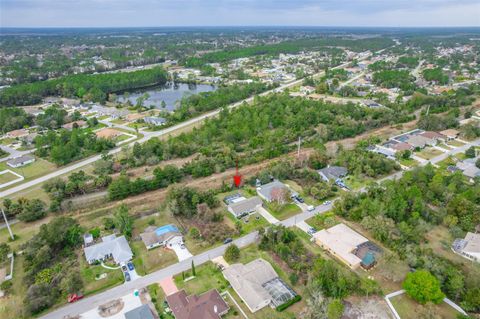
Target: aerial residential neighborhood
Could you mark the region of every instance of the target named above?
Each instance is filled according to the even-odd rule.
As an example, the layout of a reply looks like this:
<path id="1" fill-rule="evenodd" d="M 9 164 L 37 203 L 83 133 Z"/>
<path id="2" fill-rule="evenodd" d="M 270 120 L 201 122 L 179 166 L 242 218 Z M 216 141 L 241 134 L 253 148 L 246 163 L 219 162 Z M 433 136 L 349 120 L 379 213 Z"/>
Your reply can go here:
<path id="1" fill-rule="evenodd" d="M 455 319 L 480 318 L 480 50 L 479 7 L 475 1 L 190 1 L 0 1 L 0 319 Z"/>

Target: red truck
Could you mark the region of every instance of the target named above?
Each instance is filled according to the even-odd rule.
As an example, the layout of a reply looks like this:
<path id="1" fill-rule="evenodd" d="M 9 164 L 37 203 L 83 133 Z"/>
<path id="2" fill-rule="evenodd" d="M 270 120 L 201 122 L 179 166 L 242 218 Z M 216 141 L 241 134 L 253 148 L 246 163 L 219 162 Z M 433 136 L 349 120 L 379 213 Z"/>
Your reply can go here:
<path id="1" fill-rule="evenodd" d="M 79 293 L 80 294 L 72 294 L 68 295 L 68 298 L 67 299 L 68 303 L 72 303 L 77 301 L 83 298 L 84 297 L 83 294 Z"/>

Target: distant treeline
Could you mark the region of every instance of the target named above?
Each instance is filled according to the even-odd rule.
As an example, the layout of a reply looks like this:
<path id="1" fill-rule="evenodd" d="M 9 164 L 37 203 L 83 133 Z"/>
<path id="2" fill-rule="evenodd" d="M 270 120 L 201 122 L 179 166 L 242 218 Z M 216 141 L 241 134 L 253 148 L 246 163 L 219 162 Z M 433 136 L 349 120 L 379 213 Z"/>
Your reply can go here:
<path id="1" fill-rule="evenodd" d="M 368 50 L 375 51 L 385 48 L 394 44 L 392 40 L 388 38 L 373 38 L 353 40 L 354 39 L 328 38 L 318 38 L 314 39 L 305 39 L 292 41 L 288 41 L 276 44 L 262 45 L 244 48 L 233 48 L 229 50 L 208 53 L 199 57 L 191 57 L 182 62 L 188 67 L 199 67 L 207 63 L 224 62 L 240 58 L 261 55 L 276 55 L 282 53 L 297 53 L 304 50 L 319 49 L 326 49 L 334 47 L 344 47 L 357 52 Z"/>
<path id="2" fill-rule="evenodd" d="M 158 67 L 151 69 L 125 73 L 120 72 L 116 73 L 87 75 L 85 74 L 71 75 L 50 80 L 12 86 L 4 89 L 0 91 L 0 107 L 11 106 L 17 106 L 35 104 L 41 102 L 43 97 L 55 95 L 66 97 L 75 97 L 96 102 L 103 102 L 107 100 L 109 93 L 138 88 L 145 86 L 165 83 L 167 80 L 167 72 Z"/>

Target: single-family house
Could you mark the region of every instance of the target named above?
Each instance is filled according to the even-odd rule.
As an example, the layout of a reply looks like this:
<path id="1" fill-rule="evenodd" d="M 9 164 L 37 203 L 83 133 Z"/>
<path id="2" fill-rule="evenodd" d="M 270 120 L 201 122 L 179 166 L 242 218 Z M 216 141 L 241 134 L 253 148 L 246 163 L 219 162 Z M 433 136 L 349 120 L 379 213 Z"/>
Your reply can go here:
<path id="1" fill-rule="evenodd" d="M 285 194 L 289 194 L 289 190 L 286 185 L 277 180 L 275 180 L 271 182 L 263 185 L 259 187 L 257 187 L 257 193 L 260 197 L 268 202 L 276 201 L 283 202 L 284 202 L 286 197 L 290 197 L 289 196 L 285 196 Z"/>
<path id="2" fill-rule="evenodd" d="M 373 246 L 368 239 L 353 230 L 344 224 L 340 223 L 330 228 L 321 230 L 313 235 L 315 242 L 324 249 L 326 250 L 350 267 L 350 268 L 355 269 L 364 264 L 366 269 L 371 267 L 371 258 L 370 254 L 372 249 L 365 249 Z M 369 259 L 364 261 L 364 258 Z"/>
<path id="3" fill-rule="evenodd" d="M 409 136 L 405 143 L 407 143 L 411 145 L 415 148 L 419 148 L 421 149 L 426 147 L 427 146 L 432 146 L 436 144 L 436 141 L 430 138 L 423 136 L 419 134 L 420 135 L 413 135 Z"/>
<path id="4" fill-rule="evenodd" d="M 84 243 L 84 247 L 90 246 L 90 245 L 94 243 L 94 239 L 92 234 L 90 233 L 85 233 L 83 236 Z"/>
<path id="5" fill-rule="evenodd" d="M 464 239 L 457 239 L 453 242 L 452 246 L 452 250 L 456 253 L 470 260 L 480 263 L 480 234 L 468 232 Z"/>
<path id="6" fill-rule="evenodd" d="M 161 126 L 165 124 L 166 123 L 166 119 L 165 118 L 157 117 L 145 117 L 144 120 L 145 123 L 156 126 Z"/>
<path id="7" fill-rule="evenodd" d="M 98 261 L 103 261 L 112 258 L 116 264 L 126 263 L 132 259 L 133 254 L 125 236 L 115 237 L 117 235 L 113 234 L 108 236 L 103 237 L 101 242 L 84 248 L 84 252 L 86 259 L 89 264 L 92 264 Z"/>
<path id="8" fill-rule="evenodd" d="M 35 157 L 31 155 L 27 154 L 17 157 L 16 157 L 7 161 L 7 165 L 13 168 L 16 168 L 24 166 L 29 164 L 35 162 Z"/>
<path id="9" fill-rule="evenodd" d="M 445 130 L 439 132 L 439 133 L 447 137 L 447 140 L 452 140 L 458 138 L 458 137 L 460 133 L 458 130 L 452 129 L 447 129 Z"/>
<path id="10" fill-rule="evenodd" d="M 172 313 L 175 319 L 219 319 L 229 311 L 229 306 L 215 288 L 200 295 L 193 295 L 187 296 L 185 290 L 181 290 L 173 294 L 169 295 L 165 298 Z"/>
<path id="11" fill-rule="evenodd" d="M 183 236 L 175 225 L 170 224 L 159 227 L 153 226 L 147 227 L 144 232 L 140 234 L 140 236 L 145 245 L 147 249 L 151 249 L 160 246 L 164 247 L 168 247 L 170 243 L 175 242 L 175 243 L 182 242 L 183 244 Z"/>
<path id="12" fill-rule="evenodd" d="M 148 305 L 149 304 L 144 304 L 140 306 L 129 311 L 124 313 L 125 319 L 153 319 L 157 318 L 153 315 L 152 311 Z"/>
<path id="13" fill-rule="evenodd" d="M 253 313 L 267 306 L 276 307 L 287 302 L 295 297 L 296 293 L 284 282 L 279 277 L 271 265 L 263 259 L 259 258 L 247 264 L 232 264 L 223 271 L 223 275 L 229 282 L 232 287 L 248 308 Z"/>
<path id="14" fill-rule="evenodd" d="M 63 125 L 62 128 L 66 129 L 67 130 L 71 130 L 76 127 L 79 128 L 84 128 L 88 126 L 87 122 L 83 120 L 77 120 L 79 121 L 74 121 Z"/>
<path id="15" fill-rule="evenodd" d="M 335 181 L 344 177 L 348 174 L 348 172 L 347 168 L 339 166 L 328 166 L 317 171 L 322 178 L 323 180 L 327 182 L 331 180 Z"/>
<path id="16" fill-rule="evenodd" d="M 405 151 L 409 150 L 411 151 L 415 148 L 412 145 L 404 142 L 401 142 L 394 144 L 389 147 L 393 149 L 396 151 Z"/>
<path id="17" fill-rule="evenodd" d="M 441 141 L 446 141 L 447 139 L 447 137 L 440 133 L 433 131 L 426 131 L 422 133 L 419 135 L 433 140 L 436 142 Z"/>
<path id="18" fill-rule="evenodd" d="M 242 217 L 250 214 L 257 211 L 258 208 L 262 206 L 263 202 L 259 197 L 255 196 L 247 199 L 244 199 L 240 201 L 236 201 L 232 203 L 227 206 L 228 211 L 233 214 L 236 218 L 240 218 Z"/>
<path id="19" fill-rule="evenodd" d="M 95 132 L 95 133 L 98 138 L 111 139 L 113 139 L 123 134 L 122 132 L 112 128 L 104 128 L 102 129 Z"/>
<path id="20" fill-rule="evenodd" d="M 27 136 L 29 133 L 30 132 L 26 129 L 19 129 L 11 131 L 10 131 L 5 134 L 6 137 L 9 138 L 18 138 Z"/>

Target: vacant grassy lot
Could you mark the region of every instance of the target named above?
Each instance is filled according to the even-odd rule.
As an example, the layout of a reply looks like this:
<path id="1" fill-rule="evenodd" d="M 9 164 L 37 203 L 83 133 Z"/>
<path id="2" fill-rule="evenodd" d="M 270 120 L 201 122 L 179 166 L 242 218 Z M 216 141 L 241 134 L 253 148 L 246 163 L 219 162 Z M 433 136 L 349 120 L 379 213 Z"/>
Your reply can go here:
<path id="1" fill-rule="evenodd" d="M 19 177 L 15 175 L 10 172 L 5 172 L 7 173 L 0 174 L 0 185 L 19 179 Z"/>
<path id="2" fill-rule="evenodd" d="M 427 307 L 419 304 L 405 294 L 403 294 L 390 299 L 391 302 L 401 318 L 417 318 L 421 317 L 421 314 L 427 312 Z M 445 303 L 442 302 L 441 304 L 431 306 L 434 313 L 438 316 L 443 319 L 455 319 L 459 313 L 454 309 Z"/>
<path id="3" fill-rule="evenodd" d="M 237 237 L 245 235 L 251 232 L 265 227 L 269 225 L 269 224 L 262 216 L 257 213 L 252 214 L 241 219 L 236 218 L 230 213 L 226 212 L 226 218 L 224 218 L 224 221 L 229 227 L 234 228 L 237 221 L 239 221 L 242 227 L 239 236 L 232 236 Z"/>
<path id="4" fill-rule="evenodd" d="M 432 148 L 425 148 L 425 149 L 419 152 L 418 152 L 414 154 L 424 159 L 429 160 L 439 155 L 443 154 L 443 152 L 439 150 Z"/>
<path id="5" fill-rule="evenodd" d="M 447 144 L 447 145 L 455 147 L 460 147 L 464 145 L 465 145 L 465 144 L 457 140 L 452 140 L 445 143 Z"/>

